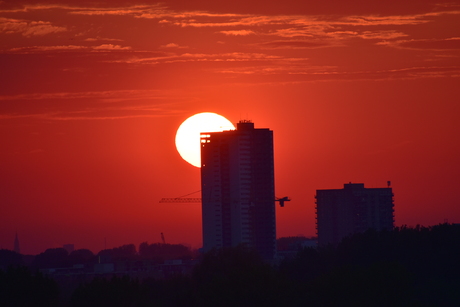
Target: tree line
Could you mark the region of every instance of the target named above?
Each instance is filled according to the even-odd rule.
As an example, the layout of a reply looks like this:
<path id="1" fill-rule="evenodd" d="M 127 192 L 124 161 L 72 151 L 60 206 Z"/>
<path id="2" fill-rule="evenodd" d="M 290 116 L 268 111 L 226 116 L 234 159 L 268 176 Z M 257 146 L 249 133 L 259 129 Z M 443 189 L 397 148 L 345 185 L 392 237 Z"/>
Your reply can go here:
<path id="1" fill-rule="evenodd" d="M 256 252 L 244 246 L 210 251 L 202 255 L 190 276 L 178 275 L 162 280 L 150 278 L 139 280 L 127 277 L 97 278 L 79 285 L 66 302 L 60 301 L 55 282 L 37 273 L 24 273 L 24 268 L 17 266 L 0 272 L 0 305 L 8 307 L 8 295 L 2 286 L 9 283 L 11 293 L 18 293 L 11 290 L 12 284 L 11 279 L 22 280 L 15 283 L 23 293 L 34 292 L 41 284 L 41 302 L 47 301 L 47 306 L 62 304 L 70 306 L 351 306 L 460 306 L 460 225 L 442 224 L 429 227 L 398 227 L 391 231 L 376 232 L 371 230 L 345 238 L 338 246 L 324 246 L 317 248 L 301 248 L 295 257 L 274 265 L 264 262 Z"/>

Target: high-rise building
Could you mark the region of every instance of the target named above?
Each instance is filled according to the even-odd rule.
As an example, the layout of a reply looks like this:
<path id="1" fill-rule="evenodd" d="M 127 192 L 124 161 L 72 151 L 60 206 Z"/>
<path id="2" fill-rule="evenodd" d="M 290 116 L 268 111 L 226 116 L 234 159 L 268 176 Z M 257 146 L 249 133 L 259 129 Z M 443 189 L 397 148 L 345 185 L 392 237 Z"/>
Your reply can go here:
<path id="1" fill-rule="evenodd" d="M 393 195 L 391 187 L 383 188 L 365 188 L 363 183 L 349 183 L 344 185 L 344 189 L 316 190 L 316 218 L 318 242 L 319 245 L 331 244 L 336 245 L 345 237 L 354 233 L 364 232 L 369 229 L 382 230 L 391 230 L 394 225 L 394 210 Z"/>
<path id="2" fill-rule="evenodd" d="M 244 244 L 257 250 L 264 259 L 272 259 L 276 252 L 276 233 L 274 179 L 273 131 L 266 128 L 262 129 L 255 129 L 252 122 L 244 120 L 237 123 L 237 129 L 229 131 L 205 133 L 201 133 L 201 173 L 202 197 L 203 249 L 207 251 L 213 248 L 229 247 Z"/>

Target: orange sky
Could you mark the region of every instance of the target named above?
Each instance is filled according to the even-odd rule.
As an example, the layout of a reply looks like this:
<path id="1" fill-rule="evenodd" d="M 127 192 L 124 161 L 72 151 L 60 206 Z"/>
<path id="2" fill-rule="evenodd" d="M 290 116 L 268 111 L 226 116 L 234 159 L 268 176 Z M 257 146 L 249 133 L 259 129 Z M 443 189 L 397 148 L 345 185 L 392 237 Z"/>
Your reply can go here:
<path id="1" fill-rule="evenodd" d="M 105 237 L 109 248 L 129 243 L 159 242 L 162 231 L 168 243 L 184 243 L 196 248 L 201 246 L 201 213 L 199 204 L 158 204 L 159 198 L 180 196 L 200 189 L 199 170 L 181 159 L 175 148 L 174 139 L 177 128 L 188 116 L 206 111 L 219 113 L 235 123 L 241 119 L 251 119 L 257 128 L 271 128 L 274 132 L 277 197 L 290 196 L 293 200 L 277 210 L 277 236 L 315 235 L 314 196 L 316 189 L 342 188 L 346 182 L 362 182 L 368 187 L 384 187 L 390 179 L 395 195 L 396 225 L 431 225 L 443 222 L 460 222 L 459 188 L 460 184 L 460 1 L 415 1 L 391 0 L 376 4 L 371 1 L 235 1 L 224 3 L 217 1 L 187 1 L 141 2 L 107 1 L 108 5 L 95 6 L 88 1 L 27 2 L 0 0 L 0 248 L 13 249 L 14 235 L 17 230 L 23 253 L 35 254 L 67 243 L 96 252 L 104 248 Z"/>

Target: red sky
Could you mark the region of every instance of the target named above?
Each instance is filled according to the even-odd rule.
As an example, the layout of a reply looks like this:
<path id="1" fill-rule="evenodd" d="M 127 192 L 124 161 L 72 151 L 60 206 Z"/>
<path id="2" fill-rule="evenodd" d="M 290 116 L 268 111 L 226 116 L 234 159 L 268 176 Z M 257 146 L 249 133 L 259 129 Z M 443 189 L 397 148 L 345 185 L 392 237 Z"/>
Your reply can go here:
<path id="1" fill-rule="evenodd" d="M 454 1 L 357 1 L 220 1 L 109 2 L 95 6 L 89 1 L 25 2 L 0 0 L 0 247 L 12 249 L 16 230 L 24 253 L 33 254 L 68 243 L 97 252 L 104 247 L 105 237 L 109 248 L 129 243 L 159 242 L 162 231 L 168 243 L 184 243 L 196 248 L 201 246 L 201 213 L 199 204 L 159 204 L 160 198 L 181 196 L 200 189 L 200 171 L 183 160 L 175 150 L 174 139 L 177 128 L 188 116 L 205 111 L 219 113 L 235 123 L 242 119 L 251 119 L 257 128 L 271 128 L 275 133 L 276 196 L 290 196 L 293 200 L 283 208 L 277 208 L 277 236 L 315 235 L 314 195 L 317 189 L 342 188 L 346 182 L 365 183 L 366 187 L 383 187 L 391 180 L 395 198 L 396 225 L 431 225 L 445 222 L 460 222 L 460 100 L 460 1 Z"/>

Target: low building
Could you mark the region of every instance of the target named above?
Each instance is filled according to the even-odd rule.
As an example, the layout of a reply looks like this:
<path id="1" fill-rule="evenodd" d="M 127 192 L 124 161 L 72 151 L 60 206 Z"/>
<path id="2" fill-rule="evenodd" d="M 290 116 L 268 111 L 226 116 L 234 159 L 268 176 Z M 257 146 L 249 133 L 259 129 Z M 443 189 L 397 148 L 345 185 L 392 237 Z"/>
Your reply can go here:
<path id="1" fill-rule="evenodd" d="M 317 227 L 318 245 L 325 245 L 329 244 L 336 245 L 345 237 L 355 233 L 363 232 L 369 229 L 382 230 L 391 230 L 394 226 L 394 206 L 392 189 L 389 184 L 387 188 L 365 188 L 363 183 L 349 183 L 344 185 L 344 189 L 316 190 L 316 221 Z"/>

